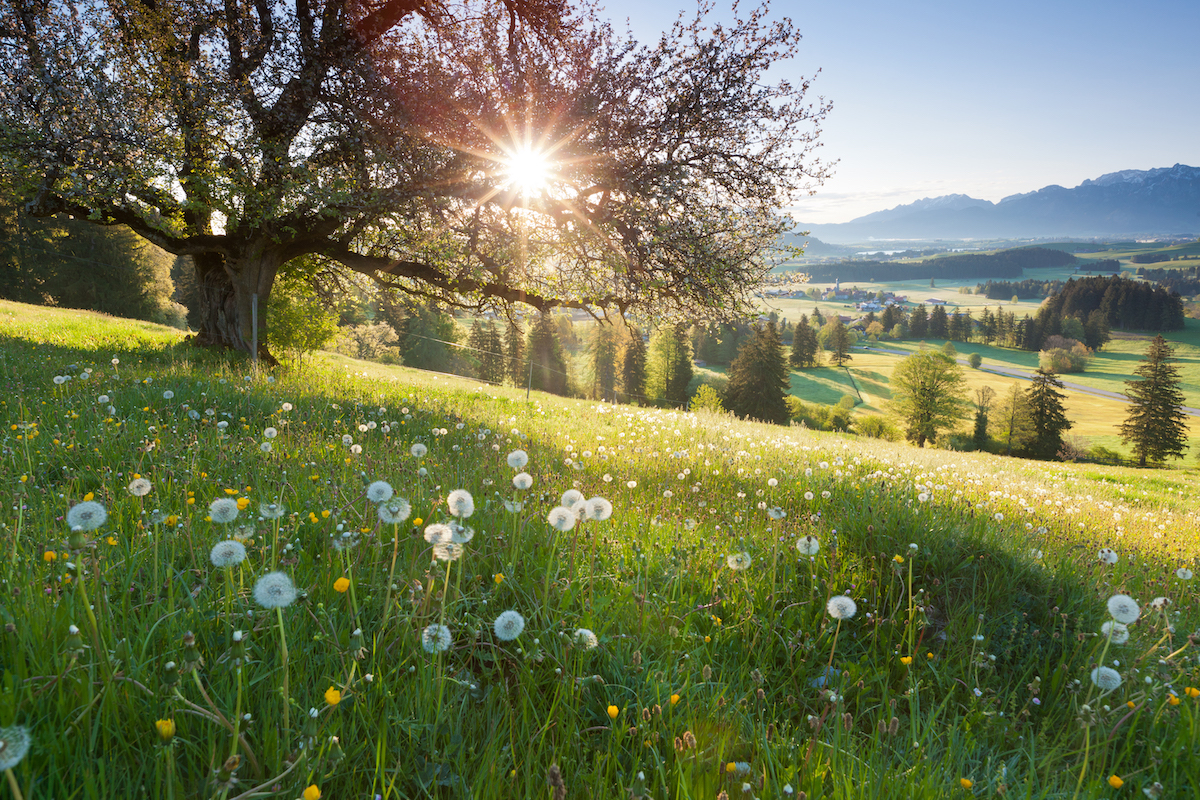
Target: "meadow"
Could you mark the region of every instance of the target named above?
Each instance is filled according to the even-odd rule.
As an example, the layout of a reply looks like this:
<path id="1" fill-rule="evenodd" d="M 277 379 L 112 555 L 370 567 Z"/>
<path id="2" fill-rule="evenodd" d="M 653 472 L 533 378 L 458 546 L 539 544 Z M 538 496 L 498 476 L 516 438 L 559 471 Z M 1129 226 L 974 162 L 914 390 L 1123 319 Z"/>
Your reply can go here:
<path id="1" fill-rule="evenodd" d="M 25 798 L 728 798 L 1193 797 L 1200 793 L 1200 597 L 1193 575 L 1200 553 L 1197 473 L 1037 463 L 740 422 L 725 416 L 592 403 L 340 358 L 319 357 L 301 373 L 256 371 L 250 363 L 192 349 L 170 328 L 0 302 L 4 485 L 11 498 L 0 512 L 3 638 L 0 644 L 0 763 L 9 792 Z"/>

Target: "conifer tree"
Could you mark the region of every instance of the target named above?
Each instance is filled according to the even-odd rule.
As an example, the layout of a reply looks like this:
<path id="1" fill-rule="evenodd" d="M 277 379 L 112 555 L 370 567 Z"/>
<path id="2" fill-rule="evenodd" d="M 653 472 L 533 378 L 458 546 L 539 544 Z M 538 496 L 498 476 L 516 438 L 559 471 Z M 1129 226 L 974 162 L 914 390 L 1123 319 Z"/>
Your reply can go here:
<path id="1" fill-rule="evenodd" d="M 976 407 L 975 424 L 973 435 L 973 442 L 977 450 L 985 450 L 988 442 L 988 425 L 990 408 L 996 393 L 990 386 L 984 386 L 976 389 L 975 396 Z"/>
<path id="2" fill-rule="evenodd" d="M 1026 393 L 1033 430 L 1033 436 L 1026 448 L 1027 453 L 1035 458 L 1046 460 L 1056 459 L 1062 447 L 1063 432 L 1072 427 L 1072 423 L 1066 418 L 1063 404 L 1066 396 L 1058 390 L 1063 388 L 1063 384 L 1053 373 L 1039 369 L 1033 375 L 1032 384 Z"/>
<path id="3" fill-rule="evenodd" d="M 482 338 L 483 342 L 482 353 L 478 353 L 479 359 L 480 378 L 489 382 L 498 384 L 504 381 L 506 371 L 505 350 L 502 335 L 494 321 L 489 321 Z"/>
<path id="4" fill-rule="evenodd" d="M 591 377 L 591 395 L 592 399 L 612 400 L 616 386 L 617 370 L 617 344 L 615 335 L 611 325 L 602 323 L 593 326 L 588 344 L 588 352 Z"/>
<path id="5" fill-rule="evenodd" d="M 507 375 L 515 386 L 525 386 L 528 374 L 528 367 L 525 357 L 524 334 L 520 326 L 514 319 L 510 319 L 506 333 L 505 350 Z"/>
<path id="6" fill-rule="evenodd" d="M 567 368 L 558 336 L 555 323 L 550 314 L 539 314 L 535 323 L 528 336 L 527 349 L 532 368 L 531 377 L 527 378 L 531 388 L 566 396 L 568 387 Z"/>
<path id="7" fill-rule="evenodd" d="M 466 342 L 467 349 L 465 354 L 467 359 L 475 365 L 475 373 L 478 377 L 482 377 L 479 366 L 485 346 L 484 335 L 484 328 L 480 321 L 477 319 L 472 322 Z"/>
<path id="8" fill-rule="evenodd" d="M 1173 350 L 1159 334 L 1150 345 L 1143 363 L 1134 370 L 1142 379 L 1126 381 L 1126 393 L 1130 401 L 1130 413 L 1119 429 L 1123 443 L 1132 443 L 1139 466 L 1144 467 L 1149 463 L 1160 464 L 1169 456 L 1181 458 L 1186 445 L 1188 431 L 1183 410 L 1184 397 L 1180 387 L 1181 379 L 1178 369 L 1172 364 Z"/>
<path id="9" fill-rule="evenodd" d="M 910 315 L 909 326 L 911 335 L 917 339 L 921 339 L 925 338 L 928 332 L 928 315 L 925 306 L 922 304 L 916 307 Z"/>
<path id="10" fill-rule="evenodd" d="M 769 321 L 753 327 L 752 336 L 744 342 L 729 370 L 729 382 L 722 400 L 723 406 L 740 417 L 786 425 L 790 417 L 785 395 L 790 387 L 789 371 L 774 321 Z"/>
<path id="11" fill-rule="evenodd" d="M 693 376 L 691 347 L 686 331 L 686 324 L 682 323 L 660 329 L 651 342 L 651 350 L 648 368 L 650 385 L 647 393 L 674 406 L 684 406 L 688 399 L 687 388 Z"/>
<path id="12" fill-rule="evenodd" d="M 945 307 L 941 305 L 935 305 L 929 317 L 928 330 L 928 334 L 930 338 L 941 339 L 945 339 L 949 338 L 949 325 L 947 313 Z"/>
<path id="13" fill-rule="evenodd" d="M 792 344 L 789 358 L 791 366 L 797 368 L 807 368 L 816 366 L 819 347 L 815 332 L 811 326 L 806 315 L 802 315 L 799 323 L 794 327 Z"/>
<path id="14" fill-rule="evenodd" d="M 621 387 L 625 402 L 644 400 L 646 377 L 647 352 L 645 342 L 642 335 L 636 328 L 631 328 L 630 333 L 630 340 L 623 351 L 621 369 Z"/>
<path id="15" fill-rule="evenodd" d="M 831 327 L 828 346 L 832 354 L 832 359 L 836 366 L 841 367 L 847 361 L 852 360 L 849 352 L 851 341 L 850 332 L 840 318 L 835 317 L 830 323 Z"/>

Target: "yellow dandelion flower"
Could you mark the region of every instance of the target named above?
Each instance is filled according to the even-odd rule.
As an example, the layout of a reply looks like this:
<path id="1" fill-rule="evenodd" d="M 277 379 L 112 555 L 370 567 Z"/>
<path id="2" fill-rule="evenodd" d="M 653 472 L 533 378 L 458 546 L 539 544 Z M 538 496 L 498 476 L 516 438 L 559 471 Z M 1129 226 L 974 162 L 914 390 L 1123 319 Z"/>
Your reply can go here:
<path id="1" fill-rule="evenodd" d="M 243 497 L 239 497 L 236 503 L 239 511 L 244 511 L 249 506 L 250 502 L 249 498 Z"/>
<path id="2" fill-rule="evenodd" d="M 960 786 L 965 789 L 971 789 L 973 786 L 973 781 L 967 778 L 960 778 Z M 897 558 L 901 558 L 898 555 Z"/>
<path id="3" fill-rule="evenodd" d="M 106 537 L 106 543 L 111 546 L 115 546 L 117 543 L 117 539 L 116 541 L 115 537 L 111 536 Z"/>
<path id="4" fill-rule="evenodd" d="M 331 516 L 331 511 L 327 509 L 326 510 L 322 510 L 320 515 L 323 519 L 327 519 Z"/>
<path id="5" fill-rule="evenodd" d="M 423 519 L 419 517 L 415 517 L 412 523 L 414 527 L 420 527 L 423 523 Z"/>
<path id="6" fill-rule="evenodd" d="M 901 664 L 907 666 L 911 664 L 914 659 L 910 656 L 901 656 L 900 659 Z"/>
<path id="7" fill-rule="evenodd" d="M 725 767 L 725 771 L 731 774 L 735 772 L 737 768 L 736 762 L 728 762 Z"/>
<path id="8" fill-rule="evenodd" d="M 1115 789 L 1120 789 L 1124 785 L 1124 781 L 1120 777 L 1115 774 L 1110 775 L 1107 781 L 1110 786 Z"/>
<path id="9" fill-rule="evenodd" d="M 165 742 L 169 742 L 175 734 L 176 730 L 176 725 L 173 719 L 160 719 L 155 722 L 155 726 L 159 736 Z"/>
<path id="10" fill-rule="evenodd" d="M 187 501 L 187 505 L 192 506 L 190 505 L 194 505 L 196 501 L 194 497 L 188 497 Z"/>
<path id="11" fill-rule="evenodd" d="M 84 501 L 91 501 L 95 498 L 93 497 L 95 496 L 93 492 L 89 492 L 84 495 Z"/>
<path id="12" fill-rule="evenodd" d="M 57 558 L 57 554 L 52 551 L 46 551 L 43 555 L 43 560 L 48 563 L 55 561 Z"/>
<path id="13" fill-rule="evenodd" d="M 679 694 L 671 694 L 669 701 L 672 706 L 676 705 L 681 699 Z"/>
<path id="14" fill-rule="evenodd" d="M 324 699 L 328 705 L 335 707 L 341 702 L 341 692 L 332 686 L 331 686 L 324 692 Z"/>
<path id="15" fill-rule="evenodd" d="M 904 557 L 898 554 L 894 556 L 892 560 L 896 563 L 900 564 L 904 563 Z"/>
<path id="16" fill-rule="evenodd" d="M 350 588 L 350 580 L 344 576 L 338 578 L 334 583 L 334 589 L 339 593 L 344 593 Z"/>
<path id="17" fill-rule="evenodd" d="M 303 800 L 319 800 L 322 795 L 320 789 L 314 784 L 304 789 L 302 796 Z"/>
<path id="18" fill-rule="evenodd" d="M 504 575 L 500 573 L 496 573 L 494 576 L 494 581 L 496 585 L 500 585 L 505 580 Z"/>
<path id="19" fill-rule="evenodd" d="M 1171 705 L 1177 705 L 1181 702 L 1179 697 L 1172 693 L 1168 693 L 1168 703 Z"/>
<path id="20" fill-rule="evenodd" d="M 611 720 L 615 720 L 620 712 L 617 706 L 613 705 L 609 705 L 607 708 L 607 713 Z"/>
<path id="21" fill-rule="evenodd" d="M 1185 692 L 1189 698 L 1195 699 L 1200 697 L 1200 690 L 1195 687 L 1186 687 Z"/>
<path id="22" fill-rule="evenodd" d="M 1126 703 L 1126 704 L 1128 708 L 1132 709 L 1136 708 L 1136 703 L 1131 700 Z"/>

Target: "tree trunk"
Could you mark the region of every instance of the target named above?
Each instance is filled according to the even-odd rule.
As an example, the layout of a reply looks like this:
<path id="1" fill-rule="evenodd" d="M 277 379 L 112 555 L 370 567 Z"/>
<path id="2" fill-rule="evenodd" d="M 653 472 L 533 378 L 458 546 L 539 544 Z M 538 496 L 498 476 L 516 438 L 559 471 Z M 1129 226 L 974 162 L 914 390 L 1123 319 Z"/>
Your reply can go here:
<path id="1" fill-rule="evenodd" d="M 273 367 L 278 363 L 267 348 L 267 303 L 281 260 L 278 254 L 255 248 L 234 262 L 217 252 L 192 256 L 195 267 L 200 323 L 194 342 L 202 346 L 235 350 L 249 354 L 253 351 L 254 330 L 253 296 L 257 293 L 258 357 Z"/>

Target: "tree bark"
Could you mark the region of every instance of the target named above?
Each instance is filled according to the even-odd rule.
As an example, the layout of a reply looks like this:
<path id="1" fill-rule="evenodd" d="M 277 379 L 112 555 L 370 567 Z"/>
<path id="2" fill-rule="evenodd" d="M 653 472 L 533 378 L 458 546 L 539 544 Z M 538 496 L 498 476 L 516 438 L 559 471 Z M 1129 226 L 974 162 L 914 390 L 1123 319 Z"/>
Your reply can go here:
<path id="1" fill-rule="evenodd" d="M 193 256 L 196 276 L 200 323 L 194 342 L 201 346 L 235 350 L 249 354 L 253 352 L 254 329 L 253 296 L 257 294 L 258 358 L 273 366 L 279 362 L 270 352 L 267 343 L 267 306 L 275 277 L 282 262 L 279 254 L 258 248 L 252 248 L 236 261 L 217 253 L 207 253 Z"/>

